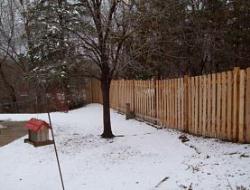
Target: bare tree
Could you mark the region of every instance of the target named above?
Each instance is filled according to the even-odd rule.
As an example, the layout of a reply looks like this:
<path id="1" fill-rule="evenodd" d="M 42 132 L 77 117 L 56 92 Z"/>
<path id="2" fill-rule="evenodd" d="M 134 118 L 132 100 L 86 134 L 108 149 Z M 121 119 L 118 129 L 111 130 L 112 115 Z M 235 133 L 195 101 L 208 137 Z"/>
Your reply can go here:
<path id="1" fill-rule="evenodd" d="M 104 138 L 110 138 L 114 137 L 111 127 L 110 114 L 110 95 L 109 91 L 112 78 L 118 74 L 126 65 L 120 63 L 120 59 L 123 52 L 124 44 L 127 39 L 132 33 L 131 26 L 131 22 L 133 10 L 133 4 L 126 1 L 116 0 L 80 0 L 78 4 L 74 4 L 75 11 L 79 11 L 79 20 L 77 21 L 75 26 L 69 29 L 78 41 L 77 46 L 79 55 L 85 60 L 85 76 L 93 77 L 101 81 L 101 85 L 103 100 L 103 120 L 104 130 L 102 136 Z"/>
<path id="2" fill-rule="evenodd" d="M 8 73 L 4 73 L 3 65 L 7 63 L 14 63 L 16 67 L 20 69 L 22 72 L 25 69 L 23 64 L 21 60 L 20 61 L 20 56 L 22 53 L 22 47 L 21 42 L 19 39 L 21 35 L 17 31 L 19 28 L 19 26 L 17 18 L 17 9 L 15 0 L 10 0 L 8 1 L 1 1 L 0 4 L 0 78 L 3 82 L 4 85 L 14 106 L 16 106 L 16 100 L 17 102 L 16 94 L 14 86 L 8 79 Z"/>

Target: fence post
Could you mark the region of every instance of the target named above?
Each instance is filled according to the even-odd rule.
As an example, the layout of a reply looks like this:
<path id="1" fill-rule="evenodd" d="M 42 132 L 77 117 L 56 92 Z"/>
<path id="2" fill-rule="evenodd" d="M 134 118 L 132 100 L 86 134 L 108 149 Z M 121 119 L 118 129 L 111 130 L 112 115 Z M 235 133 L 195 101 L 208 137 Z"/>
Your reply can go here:
<path id="1" fill-rule="evenodd" d="M 125 111 L 126 115 L 126 120 L 127 120 L 131 119 L 135 117 L 134 113 L 131 109 L 131 104 L 130 103 L 126 103 L 126 113 Z"/>
<path id="2" fill-rule="evenodd" d="M 239 75 L 240 69 L 239 67 L 235 67 L 233 71 L 233 106 L 233 114 L 232 121 L 233 125 L 232 132 L 232 139 L 234 142 L 238 140 L 238 136 L 239 130 L 238 121 L 239 103 Z"/>
<path id="3" fill-rule="evenodd" d="M 245 139 L 246 143 L 250 143 L 250 69 L 249 67 L 246 71 L 246 91 L 245 108 L 246 108 L 245 113 L 246 114 L 245 117 L 246 118 L 245 122 L 246 122 L 245 124 L 246 128 L 245 135 Z"/>
<path id="4" fill-rule="evenodd" d="M 188 119 L 189 102 L 189 83 L 188 85 L 189 81 L 189 77 L 190 76 L 186 75 L 184 77 L 184 90 L 183 94 L 184 98 L 184 108 L 183 112 L 185 113 L 183 115 L 184 119 L 183 117 L 184 122 L 183 126 L 184 132 L 189 132 Z"/>
<path id="5" fill-rule="evenodd" d="M 245 75 L 245 71 L 243 70 L 241 70 L 240 73 L 239 91 L 239 142 L 244 143 L 245 141 L 245 110 L 245 79 L 246 79 Z"/>
<path id="6" fill-rule="evenodd" d="M 158 80 L 154 78 L 154 83 L 155 97 L 154 101 L 155 113 L 155 120 L 156 118 L 155 122 L 156 120 L 155 124 L 158 124 L 158 103 L 157 105 L 158 101 L 158 84 L 157 86 Z"/>

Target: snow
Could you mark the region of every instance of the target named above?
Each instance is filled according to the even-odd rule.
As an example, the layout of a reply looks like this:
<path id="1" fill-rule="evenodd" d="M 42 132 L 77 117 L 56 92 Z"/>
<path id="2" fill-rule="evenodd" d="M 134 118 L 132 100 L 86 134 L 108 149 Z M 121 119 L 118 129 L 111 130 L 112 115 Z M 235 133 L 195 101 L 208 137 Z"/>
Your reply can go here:
<path id="1" fill-rule="evenodd" d="M 134 120 L 125 120 L 124 116 L 112 111 L 112 122 L 114 134 L 120 136 L 111 140 L 100 139 L 100 135 L 102 131 L 102 107 L 97 104 L 92 104 L 83 108 L 66 113 L 53 113 L 52 116 L 55 130 L 56 138 L 66 190 L 81 190 L 85 189 L 92 190 L 123 190 L 134 189 L 138 190 L 169 189 L 173 190 L 178 189 L 191 189 L 199 190 L 204 189 L 210 190 L 235 189 L 238 187 L 244 187 L 250 190 L 250 145 L 235 144 L 221 141 L 214 139 L 205 139 L 200 137 L 186 136 L 191 140 L 183 144 L 178 137 L 183 133 L 168 129 L 164 129 L 160 130 L 141 122 Z M 9 190 L 25 190 L 29 189 L 36 190 L 57 190 L 61 189 L 60 183 L 54 151 L 52 145 L 44 147 L 36 148 L 28 144 L 23 143 L 24 138 L 21 138 L 8 145 L 0 148 L 0 189 Z M 25 114 L 0 114 L 0 120 L 6 119 L 13 120 L 26 120 L 37 115 Z M 48 120 L 46 114 L 40 114 L 38 118 Z"/>

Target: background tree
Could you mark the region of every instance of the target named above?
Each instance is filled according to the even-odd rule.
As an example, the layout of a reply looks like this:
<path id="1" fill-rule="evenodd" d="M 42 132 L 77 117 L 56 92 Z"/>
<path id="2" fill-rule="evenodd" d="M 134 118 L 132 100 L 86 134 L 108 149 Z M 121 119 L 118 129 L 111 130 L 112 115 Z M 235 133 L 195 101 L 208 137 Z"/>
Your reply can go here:
<path id="1" fill-rule="evenodd" d="M 125 1 L 117 0 L 79 0 L 79 3 L 73 4 L 75 11 L 79 13 L 79 16 L 75 26 L 69 29 L 78 41 L 77 46 L 79 58 L 80 57 L 85 60 L 84 68 L 85 68 L 84 72 L 86 76 L 93 77 L 101 81 L 101 85 L 103 100 L 103 120 L 104 130 L 102 136 L 104 138 L 111 138 L 114 136 L 111 129 L 110 112 L 110 100 L 109 102 L 110 95 L 109 91 L 112 78 L 119 74 L 119 72 L 127 66 L 123 64 L 122 65 L 120 60 L 124 50 L 124 44 L 128 37 L 132 34 L 131 23 L 133 12 L 133 3 L 129 3 Z"/>
<path id="2" fill-rule="evenodd" d="M 228 70 L 236 66 L 243 68 L 249 67 L 249 56 L 246 52 L 250 50 L 249 41 L 249 15 L 250 6 L 249 1 L 243 0 L 239 1 L 233 0 L 211 0 L 213 1 L 203 0 L 196 1 L 190 0 L 158 0 L 152 1 L 146 0 L 142 0 L 137 3 L 139 19 L 138 25 L 140 29 L 131 41 L 132 49 L 131 55 L 136 54 L 136 63 L 139 69 L 133 77 L 141 76 L 143 71 L 148 78 L 153 76 L 164 77 L 171 77 L 182 76 L 186 74 L 193 75 L 197 75 Z"/>
<path id="3" fill-rule="evenodd" d="M 74 61 L 74 53 L 73 40 L 70 38 L 69 33 L 66 29 L 70 24 L 70 19 L 74 18 L 74 13 L 69 11 L 70 10 L 69 5 L 66 0 L 48 1 L 50 0 L 40 0 L 36 1 L 20 1 L 21 5 L 22 18 L 25 28 L 25 36 L 27 40 L 26 48 L 27 50 L 27 59 L 29 63 L 29 71 L 28 75 L 29 81 L 31 81 L 37 90 L 37 95 L 38 99 L 42 99 L 41 94 L 41 89 L 46 92 L 50 89 L 54 89 L 54 91 L 63 91 L 66 98 L 70 101 L 73 96 L 70 92 L 70 78 L 69 69 Z"/>
<path id="4" fill-rule="evenodd" d="M 21 73 L 25 71 L 25 66 L 22 58 L 24 50 L 22 44 L 21 36 L 22 34 L 21 25 L 18 19 L 18 11 L 17 6 L 15 0 L 11 0 L 7 1 L 4 0 L 0 2 L 0 79 L 3 83 L 12 103 L 12 109 L 18 110 L 16 103 L 17 99 L 15 89 L 15 85 L 9 78 L 8 74 L 4 70 L 4 64 L 10 64 L 17 68 Z"/>

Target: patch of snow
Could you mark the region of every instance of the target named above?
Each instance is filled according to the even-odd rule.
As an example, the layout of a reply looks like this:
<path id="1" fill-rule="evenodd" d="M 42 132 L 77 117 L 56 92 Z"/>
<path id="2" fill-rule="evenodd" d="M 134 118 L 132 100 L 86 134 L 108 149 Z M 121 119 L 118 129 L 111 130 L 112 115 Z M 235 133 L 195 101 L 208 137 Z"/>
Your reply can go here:
<path id="1" fill-rule="evenodd" d="M 122 135 L 110 140 L 101 139 L 99 135 L 102 133 L 102 107 L 97 104 L 92 104 L 80 109 L 71 111 L 68 113 L 52 113 L 52 118 L 56 136 L 56 141 L 58 148 L 65 184 L 66 190 L 80 190 L 84 189 L 93 190 L 123 190 L 134 189 L 138 190 L 169 189 L 174 190 L 191 188 L 195 190 L 206 190 L 214 189 L 218 190 L 231 189 L 235 189 L 241 186 L 250 189 L 250 145 L 235 144 L 219 141 L 215 139 L 208 139 L 187 135 L 189 141 L 184 143 L 178 138 L 183 133 L 168 129 L 158 130 L 142 122 L 134 120 L 125 120 L 124 116 L 112 111 L 112 123 L 114 135 Z M 38 148 L 23 143 L 24 137 L 10 144 L 0 148 L 0 189 L 9 190 L 25 190 L 29 189 L 36 190 L 61 190 L 60 183 L 53 146 L 49 146 Z M 0 120 L 7 119 L 23 121 L 37 116 L 30 114 L 0 114 Z M 39 118 L 48 121 L 47 114 L 39 114 Z"/>

